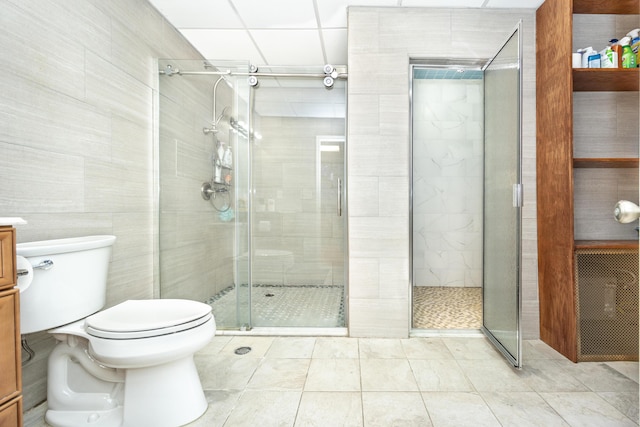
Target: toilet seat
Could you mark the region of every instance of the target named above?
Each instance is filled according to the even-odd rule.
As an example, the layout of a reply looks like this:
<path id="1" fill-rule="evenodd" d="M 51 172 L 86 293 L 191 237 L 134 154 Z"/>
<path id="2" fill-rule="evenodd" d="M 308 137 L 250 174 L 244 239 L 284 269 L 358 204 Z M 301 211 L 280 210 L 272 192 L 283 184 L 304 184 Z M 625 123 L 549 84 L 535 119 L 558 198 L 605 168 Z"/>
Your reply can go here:
<path id="1" fill-rule="evenodd" d="M 199 326 L 207 322 L 212 316 L 210 306 L 196 301 L 167 299 L 157 299 L 153 300 L 129 300 L 93 315 L 85 319 L 85 332 L 92 336 L 105 339 L 124 340 L 156 337 L 185 331 Z"/>

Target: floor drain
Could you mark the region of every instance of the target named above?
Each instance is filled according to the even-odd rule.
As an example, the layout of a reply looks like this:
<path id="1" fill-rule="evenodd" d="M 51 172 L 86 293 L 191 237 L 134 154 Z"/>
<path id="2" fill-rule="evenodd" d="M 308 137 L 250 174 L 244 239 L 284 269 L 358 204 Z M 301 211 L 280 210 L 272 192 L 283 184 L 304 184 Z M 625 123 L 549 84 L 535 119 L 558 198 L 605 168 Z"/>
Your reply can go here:
<path id="1" fill-rule="evenodd" d="M 276 296 L 272 293 L 267 293 L 266 292 L 265 297 L 271 297 Z"/>
<path id="2" fill-rule="evenodd" d="M 250 352 L 251 351 L 251 347 L 240 347 L 234 350 L 235 354 L 240 355 L 244 355 Z"/>

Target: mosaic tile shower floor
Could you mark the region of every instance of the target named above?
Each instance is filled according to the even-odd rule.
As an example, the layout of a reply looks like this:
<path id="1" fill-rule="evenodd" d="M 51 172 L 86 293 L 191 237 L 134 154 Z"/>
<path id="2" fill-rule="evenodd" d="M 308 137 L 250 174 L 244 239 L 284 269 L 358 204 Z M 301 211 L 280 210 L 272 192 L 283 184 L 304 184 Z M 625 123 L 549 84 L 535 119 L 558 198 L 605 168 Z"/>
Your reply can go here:
<path id="1" fill-rule="evenodd" d="M 253 285 L 251 294 L 252 302 L 252 325 L 262 327 L 345 327 L 343 287 L 328 285 L 299 285 L 295 286 L 271 285 Z M 206 301 L 211 305 L 217 324 L 221 327 L 230 327 L 239 326 L 236 315 L 236 306 L 240 312 L 247 312 L 247 301 L 242 301 L 237 305 L 235 287 L 229 287 Z M 241 287 L 239 294 L 241 299 L 247 295 L 247 285 Z"/>
<path id="2" fill-rule="evenodd" d="M 413 328 L 420 329 L 479 329 L 482 325 L 482 289 L 478 287 L 465 288 L 461 287 L 440 287 L 414 286 L 413 291 Z"/>

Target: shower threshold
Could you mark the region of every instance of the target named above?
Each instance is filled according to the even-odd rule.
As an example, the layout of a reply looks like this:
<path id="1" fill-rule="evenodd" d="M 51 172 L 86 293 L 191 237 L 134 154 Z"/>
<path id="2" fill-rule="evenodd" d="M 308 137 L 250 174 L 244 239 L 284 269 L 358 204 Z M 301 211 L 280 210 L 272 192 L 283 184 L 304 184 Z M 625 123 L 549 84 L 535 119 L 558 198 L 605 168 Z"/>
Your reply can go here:
<path id="1" fill-rule="evenodd" d="M 344 337 L 348 336 L 348 329 L 344 327 L 327 328 L 301 327 L 256 327 L 249 330 L 244 331 L 236 329 L 219 329 L 216 331 L 216 335 L 236 336 L 307 336 L 320 337 L 324 336 L 331 337 Z"/>

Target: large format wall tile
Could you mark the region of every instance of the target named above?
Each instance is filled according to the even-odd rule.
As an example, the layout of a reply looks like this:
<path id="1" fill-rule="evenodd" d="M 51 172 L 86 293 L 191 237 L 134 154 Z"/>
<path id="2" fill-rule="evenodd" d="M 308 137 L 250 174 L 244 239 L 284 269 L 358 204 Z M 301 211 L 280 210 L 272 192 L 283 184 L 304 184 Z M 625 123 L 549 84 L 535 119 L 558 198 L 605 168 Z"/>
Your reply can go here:
<path id="1" fill-rule="evenodd" d="M 409 322 L 395 321 L 391 327 L 389 319 L 408 319 L 410 304 L 389 304 L 397 297 L 409 291 L 409 191 L 399 189 L 408 185 L 410 149 L 409 130 L 409 60 L 431 58 L 466 58 L 487 59 L 495 55 L 519 20 L 523 19 L 523 91 L 524 195 L 523 224 L 526 230 L 535 228 L 535 10 L 428 9 L 349 7 L 348 153 L 349 195 L 349 257 L 352 268 L 349 275 L 350 302 L 349 306 L 350 332 L 352 336 L 407 337 L 409 332 Z M 442 250 L 448 246 L 458 250 L 475 239 L 467 237 L 467 227 L 477 231 L 478 216 L 456 219 L 456 226 L 462 231 L 446 233 L 438 238 L 431 233 L 424 233 L 424 245 L 416 247 L 421 256 L 432 250 L 429 256 L 442 257 L 442 262 L 473 266 L 473 273 L 467 276 L 452 274 L 448 278 L 479 284 L 480 256 L 455 256 Z M 468 201 L 458 193 L 478 180 L 474 177 L 462 182 L 451 178 L 451 174 L 460 170 L 461 165 L 453 162 L 442 166 L 445 172 L 439 185 L 451 185 L 453 196 L 435 203 L 440 187 L 426 178 L 417 182 L 416 187 L 432 185 L 418 202 L 427 215 L 439 203 L 463 215 Z M 529 308 L 524 318 L 524 337 L 537 337 L 537 257 L 535 245 L 535 231 L 527 231 L 523 254 L 525 261 L 523 272 L 524 293 L 533 299 L 523 302 Z M 450 129 L 437 135 L 444 142 L 460 136 L 462 129 Z M 393 274 L 397 273 L 392 292 L 382 294 L 383 280 Z M 398 262 L 392 269 L 382 267 L 386 259 Z M 361 275 L 364 266 L 378 274 Z M 476 161 L 468 170 L 481 171 Z M 434 127 L 425 127 L 423 134 L 435 131 Z"/>
<path id="2" fill-rule="evenodd" d="M 158 294 L 156 286 L 157 270 L 154 252 L 157 228 L 154 201 L 154 140 L 156 132 L 154 93 L 158 88 L 157 57 L 200 58 L 194 48 L 147 2 L 119 0 L 106 2 L 95 0 L 0 0 L 0 45 L 4 72 L 0 76 L 0 179 L 0 204 L 3 216 L 23 216 L 29 223 L 17 229 L 17 239 L 21 242 L 98 234 L 113 234 L 117 236 L 109 272 L 107 303 L 112 305 L 129 298 L 147 298 Z M 47 397 L 41 379 L 46 377 L 46 364 L 38 362 L 24 366 L 24 405 L 27 410 Z M 52 346 L 52 340 L 41 340 L 39 333 L 29 339 L 42 345 L 38 352 L 46 357 Z M 200 97 L 192 96 L 198 104 L 211 109 L 208 90 Z M 191 132 L 202 126 L 192 121 Z"/>

